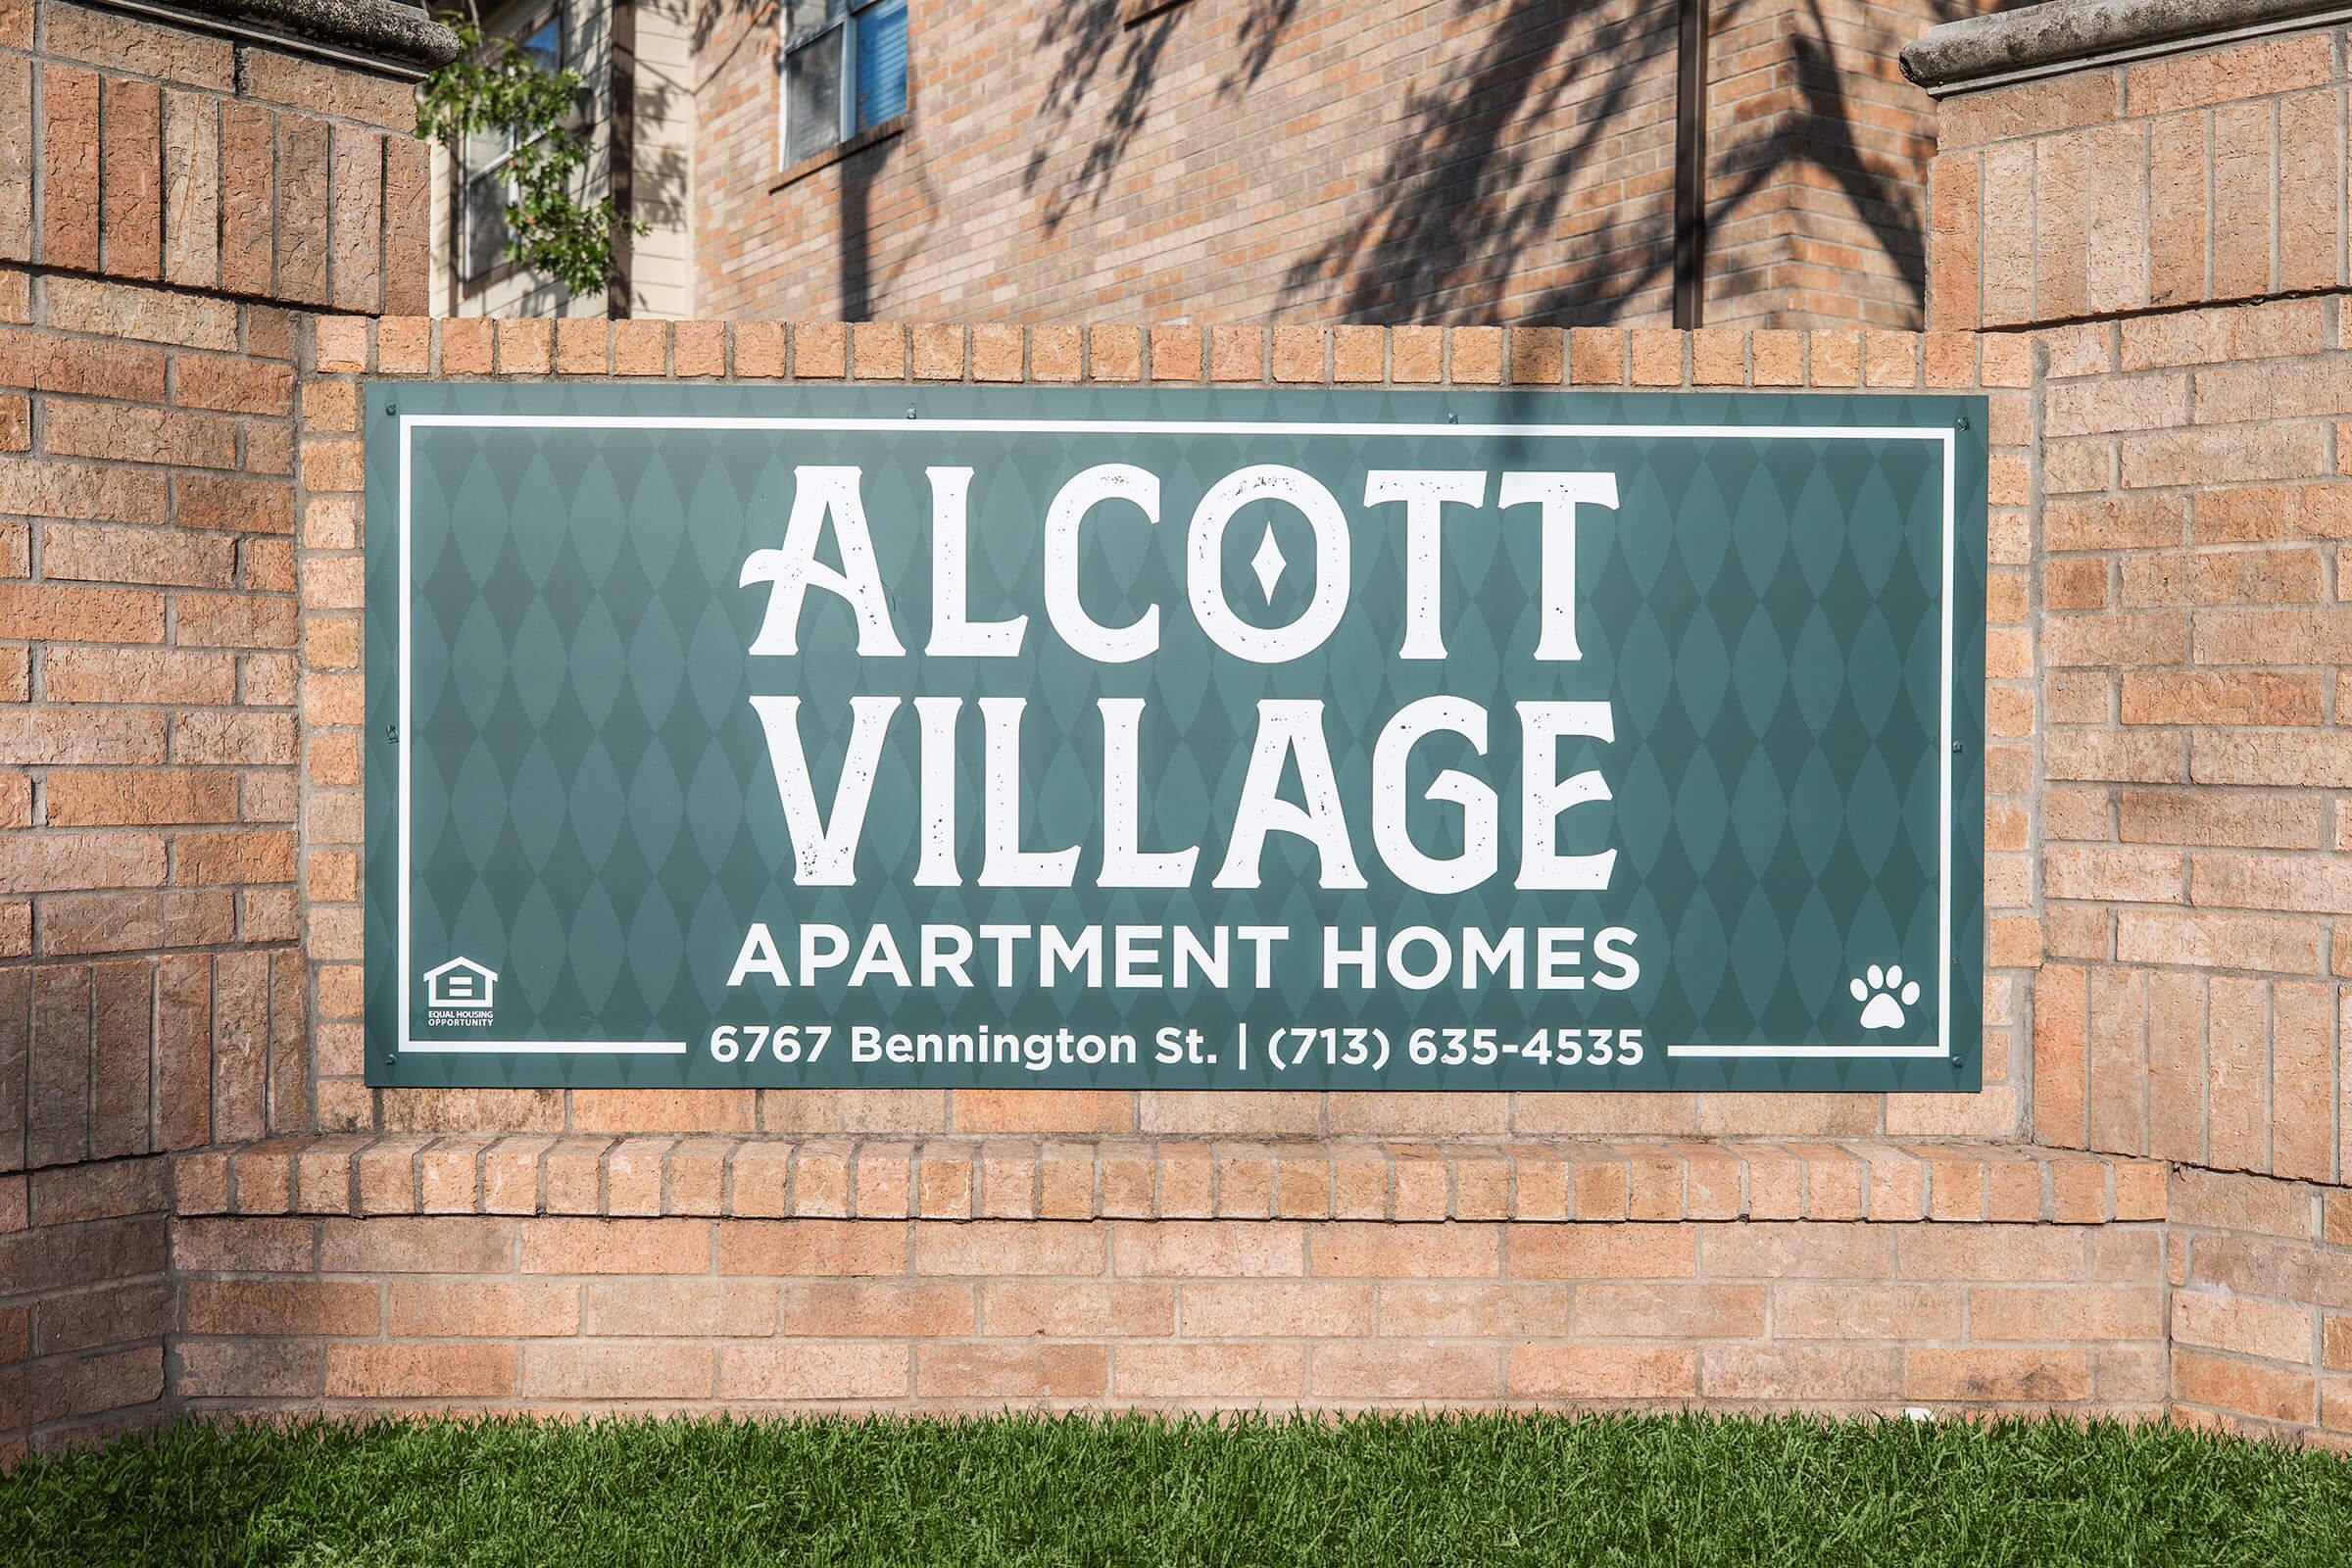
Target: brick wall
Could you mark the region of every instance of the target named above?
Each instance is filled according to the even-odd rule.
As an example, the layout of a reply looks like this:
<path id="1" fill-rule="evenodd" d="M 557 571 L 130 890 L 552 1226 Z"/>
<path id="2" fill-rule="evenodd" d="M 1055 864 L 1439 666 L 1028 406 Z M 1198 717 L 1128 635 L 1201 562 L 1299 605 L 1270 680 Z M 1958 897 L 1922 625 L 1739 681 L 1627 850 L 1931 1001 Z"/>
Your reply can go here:
<path id="1" fill-rule="evenodd" d="M 363 308 L 310 317 L 283 292 L 287 243 L 273 218 L 268 289 L 231 285 L 224 261 L 249 205 L 220 199 L 216 281 L 195 287 L 106 274 L 141 178 L 99 130 L 91 159 L 51 138 L 0 170 L 0 220 L 26 181 L 97 178 L 95 252 L 49 255 L 46 182 L 0 267 L 0 477 L 19 553 L 0 595 L 0 657 L 17 659 L 1 858 L 0 1227 L 0 1446 L 89 1430 L 171 1397 L 209 1407 L 989 1407 L 997 1404 L 1587 1402 L 2156 1411 L 2288 1435 L 2352 1435 L 2352 1208 L 2345 1207 L 2343 1009 L 2352 974 L 2338 720 L 2352 372 L 2338 197 L 2266 207 L 2299 224 L 2334 213 L 2337 272 L 2300 271 L 2318 242 L 2270 230 L 2260 281 L 2236 252 L 2248 174 L 2225 126 L 2260 110 L 2278 173 L 2343 167 L 2342 143 L 2280 152 L 2293 113 L 2287 62 L 2344 62 L 2339 28 L 1950 98 L 1932 226 L 1936 298 L 1972 301 L 1967 332 L 1375 327 L 1248 323 L 1157 326 L 369 319 L 404 254 L 382 253 Z M 1128 1093 L 370 1091 L 362 1080 L 359 1003 L 360 389 L 374 376 L 898 381 L 1967 389 L 1991 400 L 1985 1094 L 1974 1097 L 1180 1095 Z M 2121 148 L 2185 114 L 2213 163 L 2135 185 L 2144 201 L 2089 203 L 2093 109 Z M 2203 228 L 2157 225 L 2154 203 L 2202 189 Z M 117 40 L 105 75 L 175 58 Z M 224 483 L 248 500 L 190 511 L 188 495 Z M 205 387 L 277 388 L 250 410 Z M 89 751 L 146 735 L 153 756 Z M 145 382 L 88 379 L 130 363 Z"/>
<path id="2" fill-rule="evenodd" d="M 1707 320 L 1721 324 L 1915 328 L 1923 323 L 1928 244 L 1928 171 L 1937 132 L 1935 106 L 1895 66 L 1899 49 L 1932 24 L 1991 9 L 1985 0 L 1837 0 L 1799 5 L 1784 0 L 1739 0 L 1713 7 L 1710 21 Z"/>
<path id="3" fill-rule="evenodd" d="M 2025 995 L 2039 954 L 2026 829 L 2032 762 L 2032 631 L 2024 624 L 2029 344 L 1958 334 L 1503 328 L 994 326 L 743 322 L 325 318 L 318 321 L 315 372 L 304 388 L 302 627 L 308 787 L 303 849 L 306 944 L 318 977 L 316 1093 L 322 1128 L 418 1133 L 1113 1135 L 1307 1139 L 1361 1137 L 1493 1142 L 1580 1136 L 2012 1137 L 2024 1125 Z M 1977 1096 L 1855 1095 L 1213 1093 L 1108 1091 L 368 1091 L 362 1080 L 360 851 L 361 462 L 353 377 L 361 375 L 801 380 L 1267 384 L 1786 389 L 1985 389 L 1992 412 L 1994 733 L 1987 756 L 1989 960 L 1985 994 L 1984 1091 Z"/>
<path id="4" fill-rule="evenodd" d="M 2180 1168 L 2172 1183 L 2169 1272 L 2172 1349 L 2168 1399 L 2177 1420 L 2284 1436 L 2317 1435 L 2340 1447 L 2352 1432 L 2352 1195 L 2335 1188 Z"/>
<path id="5" fill-rule="evenodd" d="M 153 1414 L 166 1392 L 168 1152 L 311 1126 L 307 986 L 295 889 L 300 691 L 295 565 L 296 350 L 304 307 L 418 309 L 422 298 L 421 160 L 407 81 L 232 38 L 50 0 L 0 0 L 0 1449 Z"/>
<path id="6" fill-rule="evenodd" d="M 1949 120 L 2034 148 L 2024 184 L 1993 185 L 1977 142 L 1939 164 L 1935 274 L 2006 299 L 2020 286 L 1986 225 L 2058 221 L 2027 248 L 2024 303 L 1978 334 L 1128 327 L 660 326 L 321 323 L 321 372 L 904 379 L 1984 387 L 1992 399 L 1987 781 L 1988 1092 L 1976 1100 L 919 1094 L 375 1094 L 356 1086 L 356 1021 L 322 1018 L 321 1099 L 349 1111 L 333 1139 L 259 1149 L 249 1198 L 243 1154 L 182 1167 L 207 1237 L 270 1236 L 286 1261 L 223 1250 L 221 1274 L 288 1285 L 433 1217 L 467 1249 L 458 1269 L 430 1249 L 335 1333 L 302 1333 L 281 1373 L 293 1400 L 455 1397 L 504 1404 L 645 1398 L 951 1405 L 969 1400 L 1159 1401 L 1152 1366 L 1245 1367 L 1211 1400 L 1632 1399 L 2162 1409 L 2281 1432 L 2342 1430 L 2352 1411 L 2322 1395 L 2342 1298 L 2331 1220 L 2341 1117 L 2332 860 L 2335 554 L 2343 300 L 2297 293 L 2284 263 L 2221 308 L 2092 291 L 2118 265 L 2106 220 L 2065 230 L 2069 137 L 1990 105 L 2084 102 L 2061 80 L 1953 99 Z M 1236 1328 L 1250 1266 L 1298 1277 L 1294 1300 L 1361 1309 L 1263 1337 Z M 1488 1308 L 1433 1323 L 1401 1311 L 1437 1250 L 1462 1241 Z M 1767 1278 L 1804 1278 L 1832 1255 L 1855 1312 L 1824 1329 Z M 2190 54 L 2104 74 L 2119 114 L 2132 72 L 2181 82 L 2275 81 Z M 871 1336 L 819 1335 L 805 1300 L 923 1303 L 911 1316 L 875 1307 Z M 470 1311 L 529 1290 L 565 1326 L 551 1345 Z M 337 869 L 311 880 L 313 933 L 357 931 L 329 898 L 357 845 L 312 841 Z M 989 1227 L 992 1278 L 937 1277 L 960 1225 Z M 252 1316 L 207 1319 L 225 1346 L 285 1331 L 275 1297 L 256 1291 Z M 1215 1238 L 1216 1262 L 1197 1277 L 1153 1272 L 1177 1233 Z M 657 1351 L 674 1377 L 658 1396 L 588 1374 Z M 1342 1234 L 1382 1239 L 1381 1264 L 1320 1265 Z M 1014 1311 L 1025 1292 L 1098 1303 L 1043 1324 Z M 1541 1296 L 1542 1257 L 1574 1258 L 1563 1298 Z M 1527 1331 L 1503 1327 L 1511 1299 L 1546 1302 Z M 2155 276 L 2171 240 L 2149 228 L 2134 237 Z M 671 1302 L 677 1335 L 652 1334 L 645 1301 Z M 464 1396 L 434 1368 L 444 1354 L 474 1379 Z M 203 1395 L 233 1403 L 266 1391 L 232 1381 Z M 1595 1326 L 1638 1299 L 1624 1337 Z M 1934 1250 L 1966 1280 L 1920 1273 Z M 1726 47 L 1769 49 L 1733 24 Z M 380 1386 L 349 1370 L 405 1368 Z"/>
<path id="7" fill-rule="evenodd" d="M 2352 515 L 2352 482 L 2337 471 L 2338 416 L 2352 413 L 2352 365 L 2343 301 L 2317 298 L 2144 317 L 2067 331 L 2048 340 L 2042 458 L 2047 792 L 2043 801 L 2048 912 L 2034 1124 L 2047 1141 L 2310 1180 L 2340 1181 L 2338 980 L 2352 970 L 2352 823 L 2331 792 L 2352 781 L 2352 742 L 2340 727 L 2337 667 L 2352 647 L 2352 616 L 2337 581 L 2340 518 Z"/>
<path id="8" fill-rule="evenodd" d="M 2032 342 L 2036 365 L 2033 612 L 2039 635 L 2039 864 L 2046 957 L 2034 998 L 2032 1128 L 2038 1143 L 2173 1161 L 2169 1400 L 2182 1418 L 2343 1439 L 2352 1429 L 2348 1224 L 2347 1008 L 2352 1005 L 2352 825 L 2340 793 L 2352 780 L 2344 671 L 2352 657 L 2352 585 L 2340 541 L 2352 536 L 2352 306 L 2346 274 L 2346 34 L 2327 27 L 2082 70 L 1945 98 L 1935 184 L 1934 319 Z"/>
<path id="9" fill-rule="evenodd" d="M 392 1138 L 320 1140 L 185 1161 L 176 1242 L 184 1396 L 199 1408 L 494 1408 L 967 1409 L 1088 1406 L 1675 1404 L 1786 1408 L 2038 1408 L 2152 1414 L 2165 1396 L 2162 1166 L 1953 1144 L 1925 1149 L 1737 1143 L 1443 1151 L 1416 1146 L 865 1139 L 850 1145 L 730 1139 Z"/>
<path id="10" fill-rule="evenodd" d="M 178 1161 L 178 1342 L 187 1398 L 212 1404 L 592 1406 L 698 1403 L 958 1408 L 1000 1403 L 1690 1401 L 1719 1404 L 2158 1409 L 2164 1396 L 2161 1165 L 2024 1149 L 2027 996 L 2039 949 L 2030 836 L 2034 744 L 2028 498 L 2032 344 L 1960 335 L 1518 328 L 1054 327 L 323 318 L 303 398 L 304 916 L 319 1000 L 314 1078 L 324 1133 L 187 1154 Z M 1175 1095 L 1105 1092 L 369 1091 L 360 1077 L 357 379 L 368 376 L 1273 384 L 1987 389 L 1994 415 L 1996 727 L 1989 755 L 1993 946 L 1984 1096 Z"/>
<path id="11" fill-rule="evenodd" d="M 2345 62 L 2341 29 L 2316 28 L 2220 49 L 2189 50 L 2132 64 L 2101 66 L 1944 99 L 1932 177 L 1936 240 L 1929 305 L 1931 324 L 1946 329 L 2004 328 L 2340 289 L 2346 284 Z"/>
<path id="12" fill-rule="evenodd" d="M 912 105 L 904 133 L 780 185 L 775 13 L 769 8 L 720 7 L 701 39 L 694 191 L 699 310 L 711 317 L 845 318 L 1663 324 L 1670 317 L 1676 7 L 1668 0 L 1617 0 L 1568 11 L 1530 0 L 1468 10 L 1448 3 L 1303 6 L 1267 0 L 1183 0 L 1128 26 L 1124 0 L 1030 0 L 980 7 L 918 0 L 910 9 Z M 1725 245 L 1709 287 L 1726 321 L 1915 327 L 1921 322 L 1924 177 L 1933 108 L 1892 67 L 1898 46 L 1941 15 L 1948 0 L 1842 0 L 1830 7 L 1746 0 L 1717 18 L 1709 191 Z"/>

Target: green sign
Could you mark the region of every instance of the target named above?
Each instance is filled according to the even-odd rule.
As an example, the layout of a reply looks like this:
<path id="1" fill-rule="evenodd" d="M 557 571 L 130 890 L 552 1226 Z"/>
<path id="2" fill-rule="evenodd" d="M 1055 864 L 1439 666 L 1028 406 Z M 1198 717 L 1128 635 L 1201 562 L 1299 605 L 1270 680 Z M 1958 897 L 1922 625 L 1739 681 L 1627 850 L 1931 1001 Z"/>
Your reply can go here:
<path id="1" fill-rule="evenodd" d="M 1980 1084 L 1985 455 L 1981 398 L 1331 390 L 375 384 L 368 400 L 368 1078 L 390 1085 L 1973 1090 Z"/>

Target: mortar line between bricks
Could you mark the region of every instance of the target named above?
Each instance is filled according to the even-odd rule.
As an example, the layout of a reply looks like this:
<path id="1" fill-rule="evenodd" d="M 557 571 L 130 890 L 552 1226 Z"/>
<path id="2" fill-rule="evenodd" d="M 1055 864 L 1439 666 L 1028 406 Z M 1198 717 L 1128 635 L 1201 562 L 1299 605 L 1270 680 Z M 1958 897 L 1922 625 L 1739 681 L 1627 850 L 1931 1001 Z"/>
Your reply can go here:
<path id="1" fill-rule="evenodd" d="M 2268 290 L 2259 294 L 2084 313 L 2081 315 L 1982 327 L 1975 336 L 2037 338 L 2057 330 L 2122 322 L 2258 310 L 2304 300 L 2340 300 L 2352 295 L 2352 288 L 2338 283 Z M 2335 352 L 2330 344 L 2285 351 L 2263 358 L 2302 359 Z M 2101 380 L 2139 372 L 2107 368 L 2053 379 L 2068 380 Z M 2223 364 L 2250 363 L 2234 357 Z"/>
<path id="2" fill-rule="evenodd" d="M 96 284 L 111 292 L 210 301 L 239 307 L 278 311 L 291 316 L 309 317 L 341 315 L 371 320 L 376 318 L 334 309 L 323 301 L 311 302 L 277 294 L 260 294 L 174 280 L 126 276 L 97 266 L 83 267 L 29 261 L 1 263 L 0 270 L 22 270 L 40 285 L 43 296 L 50 282 L 63 281 Z M 209 345 L 50 325 L 44 321 L 9 322 L 19 329 L 36 329 L 78 341 L 121 342 L 149 345 L 169 351 L 208 353 L 251 359 L 263 364 L 299 366 L 295 358 L 257 353 L 244 347 L 216 348 Z M 46 298 L 37 314 L 45 315 Z"/>

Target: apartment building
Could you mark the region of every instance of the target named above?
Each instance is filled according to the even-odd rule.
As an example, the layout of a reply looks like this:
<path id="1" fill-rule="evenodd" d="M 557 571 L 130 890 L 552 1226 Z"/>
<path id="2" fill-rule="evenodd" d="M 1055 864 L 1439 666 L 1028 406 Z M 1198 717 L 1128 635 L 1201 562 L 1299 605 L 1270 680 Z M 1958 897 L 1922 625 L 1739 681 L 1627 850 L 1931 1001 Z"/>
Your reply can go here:
<path id="1" fill-rule="evenodd" d="M 1900 44 L 1970 7 L 1955 0 L 1514 0 L 1477 6 L 1458 0 L 1026 0 L 982 6 L 931 0 L 529 0 L 484 19 L 547 60 L 578 69 L 595 151 L 588 177 L 639 221 L 605 295 L 573 298 L 504 260 L 497 146 L 436 156 L 435 308 L 452 313 L 882 318 L 1391 321 L 1917 326 L 1923 320 L 1926 189 L 1934 105 L 1895 67 Z"/>

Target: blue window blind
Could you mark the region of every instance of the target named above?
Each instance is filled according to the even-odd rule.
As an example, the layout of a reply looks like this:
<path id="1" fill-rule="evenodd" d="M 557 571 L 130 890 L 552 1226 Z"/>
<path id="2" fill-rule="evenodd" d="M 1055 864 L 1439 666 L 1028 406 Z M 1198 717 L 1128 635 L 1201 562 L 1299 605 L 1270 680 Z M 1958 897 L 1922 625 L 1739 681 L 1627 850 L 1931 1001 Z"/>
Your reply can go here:
<path id="1" fill-rule="evenodd" d="M 906 0 L 882 0 L 858 14 L 856 27 L 858 129 L 862 130 L 903 114 L 906 104 Z"/>

